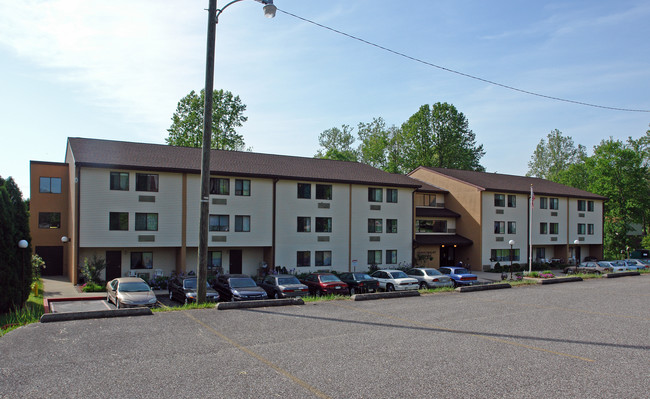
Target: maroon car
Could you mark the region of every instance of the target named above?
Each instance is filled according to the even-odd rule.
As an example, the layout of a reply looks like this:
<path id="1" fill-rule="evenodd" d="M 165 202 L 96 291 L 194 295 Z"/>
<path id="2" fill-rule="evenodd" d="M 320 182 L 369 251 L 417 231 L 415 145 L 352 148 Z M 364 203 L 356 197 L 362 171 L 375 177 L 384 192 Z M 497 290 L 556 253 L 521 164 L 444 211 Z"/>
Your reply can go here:
<path id="1" fill-rule="evenodd" d="M 308 286 L 310 295 L 326 295 L 330 294 L 347 295 L 349 294 L 349 289 L 347 284 L 342 281 L 335 275 L 331 273 L 312 273 L 302 280 L 299 281 Z"/>

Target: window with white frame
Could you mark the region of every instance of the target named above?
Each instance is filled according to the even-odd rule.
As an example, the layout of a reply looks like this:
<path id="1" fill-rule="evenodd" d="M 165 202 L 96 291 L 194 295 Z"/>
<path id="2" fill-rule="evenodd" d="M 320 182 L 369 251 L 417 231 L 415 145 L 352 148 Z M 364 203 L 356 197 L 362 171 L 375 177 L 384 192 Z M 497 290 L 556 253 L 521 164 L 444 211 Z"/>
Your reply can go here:
<path id="1" fill-rule="evenodd" d="M 396 189 L 386 189 L 386 202 L 389 203 L 397 203 L 398 201 L 398 190 Z"/>
<path id="2" fill-rule="evenodd" d="M 330 251 L 315 251 L 315 266 L 331 266 L 332 264 L 331 260 L 332 256 L 332 252 Z"/>
<path id="3" fill-rule="evenodd" d="M 494 194 L 494 206 L 497 207 L 505 207 L 505 195 L 503 194 Z"/>
<path id="4" fill-rule="evenodd" d="M 507 233 L 510 234 L 516 234 L 516 222 L 512 221 L 509 221 L 507 224 Z"/>
<path id="5" fill-rule="evenodd" d="M 311 252 L 309 251 L 297 251 L 297 267 L 307 267 L 311 266 Z"/>
<path id="6" fill-rule="evenodd" d="M 368 250 L 368 264 L 371 265 L 377 265 L 382 264 L 382 251 L 380 250 Z"/>
<path id="7" fill-rule="evenodd" d="M 311 232 L 311 217 L 297 217 L 297 232 Z"/>
<path id="8" fill-rule="evenodd" d="M 135 213 L 135 231 L 158 231 L 158 213 Z"/>
<path id="9" fill-rule="evenodd" d="M 251 181 L 246 179 L 236 179 L 235 182 L 235 195 L 238 196 L 250 196 L 251 194 Z"/>
<path id="10" fill-rule="evenodd" d="M 229 195 L 230 181 L 228 178 L 210 178 L 210 194 L 215 195 Z"/>
<path id="11" fill-rule="evenodd" d="M 159 188 L 159 178 L 158 174 L 154 174 L 136 173 L 136 191 L 158 192 Z"/>
<path id="12" fill-rule="evenodd" d="M 382 202 L 383 200 L 383 190 L 380 188 L 374 188 L 370 187 L 369 189 L 368 187 L 368 201 L 371 202 Z"/>
<path id="13" fill-rule="evenodd" d="M 515 208 L 516 206 L 516 195 L 508 195 L 507 198 L 507 206 L 511 208 Z"/>
<path id="14" fill-rule="evenodd" d="M 397 226 L 398 220 L 396 219 L 386 219 L 386 226 L 387 224 L 386 232 L 389 233 L 397 233 Z"/>
<path id="15" fill-rule="evenodd" d="M 503 221 L 495 221 L 494 224 L 494 233 L 497 234 L 505 234 L 505 222 Z"/>
<path id="16" fill-rule="evenodd" d="M 368 233 L 382 233 L 382 219 L 368 219 Z"/>
<path id="17" fill-rule="evenodd" d="M 397 250 L 386 250 L 386 264 L 393 264 L 391 265 L 397 264 Z"/>
<path id="18" fill-rule="evenodd" d="M 250 232 L 250 216 L 248 215 L 236 215 L 235 218 L 235 232 Z"/>
<path id="19" fill-rule="evenodd" d="M 315 231 L 319 233 L 331 233 L 332 231 L 332 218 L 330 217 L 316 217 L 315 220 Z"/>
<path id="20" fill-rule="evenodd" d="M 39 177 L 39 193 L 46 193 L 61 194 L 61 178 L 57 177 Z"/>
<path id="21" fill-rule="evenodd" d="M 229 215 L 209 215 L 209 231 L 220 231 L 224 232 L 229 231 Z"/>

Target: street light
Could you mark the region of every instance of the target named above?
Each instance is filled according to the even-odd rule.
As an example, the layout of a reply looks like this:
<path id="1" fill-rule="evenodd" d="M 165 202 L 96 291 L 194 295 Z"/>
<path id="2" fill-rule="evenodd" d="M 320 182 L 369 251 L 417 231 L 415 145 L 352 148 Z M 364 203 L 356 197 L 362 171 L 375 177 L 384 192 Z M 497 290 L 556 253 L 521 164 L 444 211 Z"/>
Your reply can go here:
<path id="1" fill-rule="evenodd" d="M 512 273 L 513 255 L 513 246 L 515 245 L 515 241 L 512 239 L 508 242 L 510 246 L 510 280 L 512 280 Z"/>
<path id="2" fill-rule="evenodd" d="M 574 255 L 576 266 L 576 273 L 577 271 L 577 267 L 579 264 L 579 253 L 578 255 L 579 249 L 579 240 L 577 239 L 573 242 L 576 247 L 575 249 L 574 247 Z"/>
<path id="3" fill-rule="evenodd" d="M 21 257 L 22 261 L 20 266 L 21 272 L 21 284 L 20 288 L 21 296 L 21 301 L 23 296 L 24 288 L 24 282 L 25 264 L 24 260 L 25 254 L 25 249 L 27 249 L 29 244 L 26 240 L 23 239 L 18 242 L 18 247 L 23 250 L 21 252 Z"/>
<path id="4" fill-rule="evenodd" d="M 214 66 L 216 27 L 220 15 L 228 6 L 244 0 L 233 0 L 220 9 L 217 9 L 217 0 L 209 0 L 206 56 L 205 98 L 204 109 L 204 119 L 202 145 L 201 176 L 200 203 L 200 216 L 197 277 L 198 282 L 197 293 L 197 303 L 203 303 L 206 299 L 208 242 L 209 208 L 210 151 L 211 147 L 213 98 Z M 273 4 L 273 0 L 254 0 L 264 5 L 264 15 L 268 18 L 274 18 L 277 9 Z"/>

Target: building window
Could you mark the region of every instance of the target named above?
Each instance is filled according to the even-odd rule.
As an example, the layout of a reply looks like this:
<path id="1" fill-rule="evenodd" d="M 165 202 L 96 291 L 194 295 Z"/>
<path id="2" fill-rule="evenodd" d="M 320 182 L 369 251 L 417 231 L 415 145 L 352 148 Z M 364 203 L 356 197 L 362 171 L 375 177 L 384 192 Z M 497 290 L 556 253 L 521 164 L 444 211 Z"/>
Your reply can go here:
<path id="1" fill-rule="evenodd" d="M 208 251 L 208 265 L 207 263 L 208 270 L 212 271 L 216 271 L 220 268 L 222 267 L 222 252 L 220 251 Z"/>
<path id="2" fill-rule="evenodd" d="M 550 223 L 550 234 L 559 234 L 559 224 L 557 223 Z"/>
<path id="3" fill-rule="evenodd" d="M 309 217 L 298 217 L 297 220 L 297 232 L 311 232 L 311 218 Z"/>
<path id="4" fill-rule="evenodd" d="M 498 262 L 511 261 L 510 257 L 511 251 L 512 253 L 512 261 L 520 261 L 520 250 L 512 248 L 512 251 L 510 249 L 491 249 L 491 260 Z"/>
<path id="5" fill-rule="evenodd" d="M 368 219 L 368 233 L 382 233 L 382 219 Z"/>
<path id="6" fill-rule="evenodd" d="M 426 206 L 435 207 L 437 204 L 436 199 L 436 195 L 434 194 L 418 194 L 416 197 L 416 206 Z"/>
<path id="7" fill-rule="evenodd" d="M 158 192 L 159 186 L 159 176 L 156 174 L 146 174 L 136 173 L 136 191 L 141 191 Z"/>
<path id="8" fill-rule="evenodd" d="M 516 206 L 516 195 L 508 195 L 507 198 L 508 201 L 507 206 L 511 208 L 515 208 Z"/>
<path id="9" fill-rule="evenodd" d="M 548 205 L 548 198 L 546 197 L 541 197 L 539 203 L 539 208 L 542 209 L 547 209 Z"/>
<path id="10" fill-rule="evenodd" d="M 507 233 L 510 234 L 516 234 L 516 222 L 512 221 L 509 221 L 507 224 Z"/>
<path id="11" fill-rule="evenodd" d="M 587 227 L 587 231 L 588 235 L 594 235 L 594 224 L 588 224 Z"/>
<path id="12" fill-rule="evenodd" d="M 110 172 L 110 190 L 114 190 L 129 191 L 129 173 L 125 172 Z"/>
<path id="13" fill-rule="evenodd" d="M 315 251 L 315 266 L 331 266 L 331 255 L 332 257 L 331 251 Z"/>
<path id="14" fill-rule="evenodd" d="M 229 231 L 229 215 L 209 215 L 209 231 L 221 231 L 225 232 Z"/>
<path id="15" fill-rule="evenodd" d="M 386 202 L 389 203 L 397 203 L 398 201 L 398 190 L 396 189 L 386 189 Z"/>
<path id="16" fill-rule="evenodd" d="M 586 225 L 584 224 L 578 224 L 577 227 L 577 233 L 580 235 L 585 235 L 586 233 Z"/>
<path id="17" fill-rule="evenodd" d="M 418 233 L 447 233 L 447 221 L 443 220 L 416 220 L 416 228 Z"/>
<path id="18" fill-rule="evenodd" d="M 332 185 L 316 184 L 316 199 L 323 200 L 331 200 L 332 198 Z"/>
<path id="19" fill-rule="evenodd" d="M 588 201 L 587 204 L 587 209 L 589 212 L 593 212 L 594 210 L 594 201 Z"/>
<path id="20" fill-rule="evenodd" d="M 135 213 L 135 231 L 158 231 L 158 213 Z"/>
<path id="21" fill-rule="evenodd" d="M 584 212 L 586 209 L 586 201 L 584 200 L 578 200 L 577 203 L 577 210 L 580 211 Z"/>
<path id="22" fill-rule="evenodd" d="M 397 250 L 386 250 L 386 264 L 397 264 Z"/>
<path id="23" fill-rule="evenodd" d="M 236 179 L 235 182 L 235 195 L 238 196 L 250 196 L 250 191 L 251 181 L 249 180 Z"/>
<path id="24" fill-rule="evenodd" d="M 225 178 L 210 178 L 210 194 L 219 195 L 229 195 L 229 179 Z"/>
<path id="25" fill-rule="evenodd" d="M 131 252 L 131 262 L 130 269 L 153 269 L 153 252 Z"/>
<path id="26" fill-rule="evenodd" d="M 559 208 L 559 199 L 557 198 L 550 198 L 550 209 L 553 210 L 558 210 Z"/>
<path id="27" fill-rule="evenodd" d="M 310 199 L 311 197 L 311 184 L 303 183 L 298 183 L 297 186 L 297 198 L 306 199 Z"/>
<path id="28" fill-rule="evenodd" d="M 58 212 L 39 212 L 39 221 L 38 225 L 39 229 L 59 229 L 61 226 L 61 214 Z"/>
<path id="29" fill-rule="evenodd" d="M 505 234 L 505 222 L 503 221 L 495 221 L 494 224 L 494 233 L 497 234 Z"/>
<path id="30" fill-rule="evenodd" d="M 537 248 L 535 249 L 536 257 L 536 261 L 540 261 L 540 259 L 545 259 L 545 248 Z"/>
<path id="31" fill-rule="evenodd" d="M 250 216 L 246 215 L 236 215 L 235 218 L 235 232 L 250 232 Z"/>
<path id="32" fill-rule="evenodd" d="M 383 192 L 381 188 L 368 188 L 368 201 L 371 202 L 381 202 L 383 201 L 382 194 Z"/>
<path id="33" fill-rule="evenodd" d="M 540 223 L 540 234 L 548 234 L 548 224 L 546 223 Z"/>
<path id="34" fill-rule="evenodd" d="M 494 194 L 494 206 L 497 207 L 505 207 L 505 195 L 503 194 Z"/>
<path id="35" fill-rule="evenodd" d="M 332 231 L 332 218 L 330 217 L 316 217 L 315 220 L 315 231 L 321 233 L 325 232 L 326 233 L 331 233 Z"/>
<path id="36" fill-rule="evenodd" d="M 297 251 L 297 266 L 300 267 L 307 267 L 311 266 L 311 262 L 310 258 L 311 252 L 309 251 Z"/>
<path id="37" fill-rule="evenodd" d="M 40 177 L 39 182 L 39 193 L 50 193 L 61 194 L 61 178 L 55 177 Z"/>
<path id="38" fill-rule="evenodd" d="M 378 265 L 382 263 L 382 251 L 380 250 L 369 250 L 368 253 L 368 264 L 371 265 Z"/>
<path id="39" fill-rule="evenodd" d="M 124 231 L 128 230 L 128 212 L 109 212 L 109 230 L 117 230 Z"/>
<path id="40" fill-rule="evenodd" d="M 386 219 L 387 231 L 385 232 L 390 233 L 397 233 L 397 219 Z"/>

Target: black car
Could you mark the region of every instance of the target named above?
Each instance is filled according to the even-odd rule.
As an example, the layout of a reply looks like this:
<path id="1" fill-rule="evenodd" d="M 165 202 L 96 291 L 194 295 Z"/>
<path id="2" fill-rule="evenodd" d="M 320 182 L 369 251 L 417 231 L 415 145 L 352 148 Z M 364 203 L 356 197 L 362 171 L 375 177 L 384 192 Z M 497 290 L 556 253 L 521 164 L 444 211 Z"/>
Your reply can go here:
<path id="1" fill-rule="evenodd" d="M 222 301 L 234 301 L 257 300 L 268 299 L 266 291 L 258 286 L 250 276 L 242 274 L 226 274 L 218 277 L 213 284 L 214 289 L 218 292 Z"/>
<path id="2" fill-rule="evenodd" d="M 260 287 L 264 289 L 270 298 L 281 298 L 305 296 L 309 294 L 309 290 L 307 286 L 301 283 L 296 276 L 285 274 L 278 275 L 267 275 L 259 285 Z"/>
<path id="3" fill-rule="evenodd" d="M 379 286 L 379 282 L 371 277 L 367 273 L 359 272 L 348 272 L 340 275 L 339 278 L 349 286 L 350 295 L 353 295 L 357 293 L 374 292 L 378 290 Z"/>
<path id="4" fill-rule="evenodd" d="M 168 282 L 169 299 L 178 301 L 186 304 L 196 301 L 197 291 L 197 277 L 179 277 L 171 278 Z M 206 300 L 209 301 L 215 302 L 219 300 L 219 294 L 211 287 L 207 284 L 206 291 Z"/>

